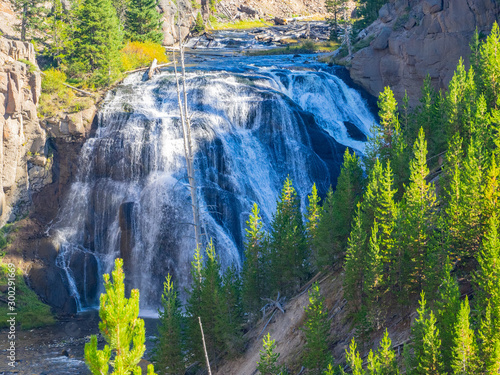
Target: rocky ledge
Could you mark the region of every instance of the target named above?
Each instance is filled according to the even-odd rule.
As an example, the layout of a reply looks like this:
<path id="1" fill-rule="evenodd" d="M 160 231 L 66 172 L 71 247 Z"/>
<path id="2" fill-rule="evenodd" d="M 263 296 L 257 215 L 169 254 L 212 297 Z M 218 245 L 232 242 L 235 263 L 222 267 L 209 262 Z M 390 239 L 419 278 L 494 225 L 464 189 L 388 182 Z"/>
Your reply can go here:
<path id="1" fill-rule="evenodd" d="M 353 80 L 367 89 L 375 97 L 386 86 L 390 86 L 400 102 L 406 90 L 411 100 L 410 105 L 417 105 L 423 79 L 429 74 L 436 88 L 445 88 L 451 80 L 460 57 L 464 57 L 465 65 L 469 64 L 468 57 L 470 53 L 469 44 L 476 28 L 481 32 L 488 35 L 494 21 L 500 19 L 500 3 L 494 0 L 392 0 L 379 10 L 379 19 L 360 33 L 361 40 L 357 42 L 369 45 L 355 53 L 348 67 Z"/>

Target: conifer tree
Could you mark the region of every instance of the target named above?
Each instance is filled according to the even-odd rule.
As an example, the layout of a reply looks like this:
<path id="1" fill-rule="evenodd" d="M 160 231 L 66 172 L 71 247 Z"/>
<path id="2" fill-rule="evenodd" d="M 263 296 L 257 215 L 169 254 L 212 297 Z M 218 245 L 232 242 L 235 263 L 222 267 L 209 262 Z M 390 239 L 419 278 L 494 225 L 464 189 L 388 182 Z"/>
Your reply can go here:
<path id="1" fill-rule="evenodd" d="M 379 367 L 377 375 L 398 375 L 399 371 L 396 358 L 395 353 L 392 349 L 392 342 L 386 329 L 383 337 L 380 343 L 377 355 L 378 357 Z"/>
<path id="2" fill-rule="evenodd" d="M 500 325 L 498 317 L 498 306 L 494 307 L 493 308 L 489 300 L 481 320 L 479 330 L 477 335 L 479 343 L 479 373 L 487 375 L 492 375 L 497 374 L 500 370 L 500 331 L 499 327 Z"/>
<path id="3" fill-rule="evenodd" d="M 438 375 L 443 374 L 442 369 L 441 351 L 440 350 L 441 342 L 439 338 L 439 331 L 436 326 L 436 319 L 432 311 L 427 309 L 424 293 L 422 292 L 417 311 L 418 316 L 412 328 L 413 345 L 414 351 L 412 363 L 413 370 L 410 374 L 419 375 Z"/>
<path id="4" fill-rule="evenodd" d="M 257 364 L 257 369 L 261 375 L 279 375 L 282 373 L 281 366 L 278 365 L 278 361 L 280 354 L 275 352 L 276 347 L 275 340 L 272 340 L 269 332 L 263 339 L 263 350 L 260 351 L 260 358 Z"/>
<path id="5" fill-rule="evenodd" d="M 380 248 L 380 241 L 378 235 L 378 225 L 376 220 L 375 220 L 371 230 L 371 236 L 369 240 L 366 255 L 364 271 L 363 290 L 368 299 L 367 304 L 369 307 L 377 299 L 378 295 L 376 290 L 379 285 L 382 275 L 382 258 Z"/>
<path id="6" fill-rule="evenodd" d="M 500 170 L 497 165 L 496 159 L 496 155 L 492 154 L 490 158 L 489 167 L 485 179 L 486 179 L 485 183 L 483 205 L 482 224 L 483 228 L 486 227 L 491 218 L 495 213 L 498 217 L 500 205 L 500 187 L 499 183 L 500 177 Z"/>
<path id="7" fill-rule="evenodd" d="M 317 234 L 319 221 L 320 220 L 322 208 L 319 203 L 320 202 L 320 198 L 317 191 L 316 185 L 314 182 L 311 193 L 308 197 L 308 202 L 307 211 L 305 219 L 307 241 L 311 254 L 318 254 L 314 251 L 314 247 L 315 239 Z M 315 263 L 318 264 L 317 260 Z"/>
<path id="8" fill-rule="evenodd" d="M 490 300 L 493 309 L 500 309 L 500 240 L 498 234 L 499 221 L 495 213 L 491 217 L 483 242 L 482 247 L 477 257 L 479 268 L 475 276 L 476 283 L 479 288 L 478 295 L 480 306 L 484 309 Z"/>
<path id="9" fill-rule="evenodd" d="M 11 3 L 15 12 L 20 15 L 21 23 L 18 28 L 21 33 L 21 40 L 26 41 L 29 39 L 36 39 L 37 36 L 43 35 L 45 31 L 43 23 L 47 14 L 46 8 L 44 6 L 45 1 L 39 0 L 10 0 Z"/>
<path id="10" fill-rule="evenodd" d="M 324 304 L 324 297 L 321 296 L 318 283 L 316 281 L 312 286 L 308 293 L 309 297 L 309 303 L 305 310 L 305 320 L 303 330 L 305 332 L 306 342 L 304 347 L 305 353 L 304 359 L 305 365 L 311 372 L 320 375 L 327 364 L 328 358 L 328 344 L 327 339 L 330 326 L 328 319 L 328 312 Z"/>
<path id="11" fill-rule="evenodd" d="M 288 177 L 284 184 L 281 195 L 277 204 L 277 209 L 271 224 L 271 251 L 272 275 L 271 279 L 275 285 L 274 290 L 286 295 L 295 292 L 299 287 L 301 282 L 304 281 L 308 271 L 306 263 L 307 255 L 307 246 L 305 238 L 305 232 L 300 209 L 300 203 L 295 190 L 292 185 L 292 182 Z"/>
<path id="12" fill-rule="evenodd" d="M 129 6 L 130 0 L 112 0 L 113 4 L 115 8 L 121 25 L 125 24 L 126 17 L 126 13 Z"/>
<path id="13" fill-rule="evenodd" d="M 363 290 L 365 265 L 364 260 L 364 251 L 366 244 L 366 234 L 362 225 L 363 215 L 359 205 L 354 221 L 350 237 L 349 237 L 345 263 L 344 290 L 344 297 L 349 301 L 354 302 L 355 311 L 356 309 L 363 304 Z"/>
<path id="14" fill-rule="evenodd" d="M 163 310 L 159 310 L 159 317 L 158 338 L 155 346 L 154 355 L 158 372 L 163 375 L 179 375 L 183 373 L 185 368 L 183 361 L 183 354 L 184 344 L 183 339 L 181 305 L 170 274 L 168 274 L 164 285 L 164 289 L 161 302 Z"/>
<path id="15" fill-rule="evenodd" d="M 380 124 L 374 126 L 372 130 L 374 137 L 370 138 L 368 147 L 366 151 L 367 157 L 367 165 L 369 170 L 377 158 L 384 164 L 389 160 L 392 160 L 395 150 L 395 137 L 397 137 L 400 130 L 399 120 L 397 112 L 397 102 L 390 87 L 385 87 L 383 92 L 379 93 L 378 104 L 379 110 Z"/>
<path id="16" fill-rule="evenodd" d="M 430 275 L 425 275 L 426 258 L 432 249 L 431 242 L 433 238 L 433 233 L 436 220 L 436 199 L 434 190 L 432 185 L 426 182 L 426 178 L 429 172 L 426 161 L 427 149 L 427 145 L 424 134 L 422 127 L 414 146 L 414 158 L 410 164 L 410 182 L 403 198 L 403 214 L 404 220 L 402 224 L 403 228 L 402 232 L 406 234 L 404 242 L 399 245 L 404 247 L 408 253 L 410 258 L 411 274 L 410 282 L 421 290 L 426 280 Z"/>
<path id="17" fill-rule="evenodd" d="M 362 367 L 362 359 L 361 359 L 359 351 L 357 349 L 357 345 L 354 338 L 352 338 L 352 339 L 347 350 L 346 348 L 346 359 L 347 363 L 350 367 L 352 372 L 352 375 L 365 375 L 364 371 Z"/>
<path id="18" fill-rule="evenodd" d="M 112 282 L 108 273 L 103 275 L 106 293 L 101 294 L 99 315 L 101 319 L 99 328 L 107 343 L 101 351 L 97 349 L 97 336 L 92 334 L 90 342 L 85 344 L 85 361 L 93 375 L 108 374 L 110 364 L 113 369 L 113 374 L 120 375 L 138 374 L 141 370 L 138 365 L 145 351 L 145 332 L 144 321 L 138 317 L 139 313 L 139 290 L 132 289 L 130 298 L 125 298 L 125 291 L 123 267 L 123 260 L 118 258 L 115 261 L 115 269 L 112 273 Z M 148 365 L 148 375 L 154 375 L 153 365 Z"/>
<path id="19" fill-rule="evenodd" d="M 467 296 L 466 299 L 462 302 L 454 329 L 454 341 L 452 361 L 451 365 L 454 375 L 461 375 L 476 374 L 478 369 L 477 354 L 477 346 L 475 340 L 474 333 L 470 326 L 469 319 L 471 313 Z"/>
<path id="20" fill-rule="evenodd" d="M 158 0 L 131 0 L 126 14 L 125 26 L 126 38 L 132 41 L 137 41 L 144 42 L 149 41 L 159 43 L 161 43 L 163 39 L 162 26 L 162 20 L 157 8 L 157 4 Z"/>
<path id="21" fill-rule="evenodd" d="M 75 17 L 71 38 L 68 42 L 67 48 L 69 53 L 65 60 L 69 67 L 69 71 L 70 75 L 78 75 L 82 76 L 91 75 L 93 83 L 97 85 L 104 85 L 108 84 L 115 78 L 118 73 L 119 61 L 119 52 L 121 48 L 123 37 L 115 9 L 110 0 L 82 0 L 81 6 L 76 8 Z"/>
<path id="22" fill-rule="evenodd" d="M 500 43 L 500 30 L 496 21 L 494 23 L 490 34 L 480 48 L 480 57 L 481 80 L 483 83 L 483 89 L 486 93 L 486 97 L 489 106 L 496 108 L 499 106 L 500 86 L 500 55 L 498 52 L 498 46 Z"/>
<path id="23" fill-rule="evenodd" d="M 267 294 L 266 293 L 269 282 L 266 278 L 265 269 L 266 256 L 265 249 L 265 245 L 266 235 L 263 229 L 263 225 L 258 206 L 255 202 L 247 221 L 245 249 L 245 259 L 242 272 L 243 296 L 243 301 L 244 307 L 247 312 L 252 313 L 260 309 L 260 297 Z"/>
<path id="24" fill-rule="evenodd" d="M 428 150 L 431 156 L 437 155 L 439 153 L 445 148 L 445 143 L 446 139 L 442 124 L 442 105 L 440 96 L 432 86 L 430 75 L 427 75 L 422 86 L 422 95 L 420 100 L 420 104 L 417 109 L 415 115 L 417 128 L 423 128 L 429 145 Z"/>
<path id="25" fill-rule="evenodd" d="M 340 174 L 338 178 L 335 192 L 330 188 L 323 205 L 320 220 L 318 224 L 315 238 L 313 243 L 314 255 L 314 260 L 318 268 L 331 264 L 338 260 L 342 260 L 343 255 L 346 250 L 350 230 L 357 204 L 362 194 L 363 182 L 363 170 L 359 159 L 354 152 L 352 155 L 347 148 L 344 154 L 344 163 Z"/>
<path id="26" fill-rule="evenodd" d="M 451 367 L 452 351 L 454 336 L 454 328 L 456 324 L 457 317 L 460 307 L 460 294 L 458 284 L 455 278 L 451 275 L 452 267 L 451 260 L 447 257 L 443 271 L 443 279 L 438 290 L 438 297 L 436 301 L 436 305 L 438 322 L 438 326 L 442 343 L 441 348 L 442 356 L 445 369 L 449 374 L 452 370 Z"/>

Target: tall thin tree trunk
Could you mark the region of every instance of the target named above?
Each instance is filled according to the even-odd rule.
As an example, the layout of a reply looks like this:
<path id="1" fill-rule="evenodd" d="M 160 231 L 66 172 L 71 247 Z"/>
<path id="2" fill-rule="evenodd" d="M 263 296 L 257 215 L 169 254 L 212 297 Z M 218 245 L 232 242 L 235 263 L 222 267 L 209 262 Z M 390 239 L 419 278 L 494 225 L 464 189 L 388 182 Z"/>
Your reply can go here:
<path id="1" fill-rule="evenodd" d="M 184 59 L 184 51 L 182 41 L 183 40 L 179 39 L 179 45 L 181 64 L 182 86 L 184 103 L 182 102 L 181 95 L 181 90 L 175 56 L 175 51 L 173 51 L 173 58 L 177 89 L 178 102 L 180 113 L 180 117 L 183 131 L 184 147 L 187 167 L 188 179 L 192 205 L 195 234 L 196 247 L 201 246 L 201 228 L 199 212 L 199 205 L 197 193 L 197 187 L 195 175 L 193 147 L 192 142 L 190 121 L 187 100 L 186 77 Z M 179 37 L 180 39 L 180 25 L 179 23 Z"/>

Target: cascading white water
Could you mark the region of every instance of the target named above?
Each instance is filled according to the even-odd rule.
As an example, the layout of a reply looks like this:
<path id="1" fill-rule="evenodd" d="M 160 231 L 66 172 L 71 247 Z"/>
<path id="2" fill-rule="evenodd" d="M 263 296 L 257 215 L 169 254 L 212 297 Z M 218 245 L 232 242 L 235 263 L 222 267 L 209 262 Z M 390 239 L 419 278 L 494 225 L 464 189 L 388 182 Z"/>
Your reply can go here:
<path id="1" fill-rule="evenodd" d="M 258 202 L 265 223 L 270 223 L 284 179 L 289 174 L 305 208 L 306 197 L 315 182 L 323 195 L 331 184 L 335 185 L 346 146 L 362 152 L 363 140 L 374 120 L 361 95 L 330 72 L 320 71 L 315 66 L 288 68 L 289 62 L 281 65 L 261 63 L 243 66 L 237 59 L 223 67 L 206 65 L 203 70 L 189 71 L 187 81 L 189 106 L 191 111 L 202 222 L 206 239 L 213 238 L 223 266 L 240 265 L 245 223 L 253 202 Z M 184 152 L 174 77 L 171 72 L 164 72 L 143 83 L 140 73 L 132 75 L 108 95 L 100 112 L 95 136 L 86 142 L 81 152 L 79 173 L 55 227 L 55 240 L 62 246 L 57 264 L 65 270 L 71 294 L 76 298 L 79 310 L 96 306 L 101 274 L 111 272 L 115 257 L 123 257 L 128 287 L 140 289 L 142 308 L 152 308 L 158 305 L 164 279 L 168 272 L 174 275 L 181 288 L 188 285 L 190 264 L 194 250 L 191 203 L 187 186 Z"/>

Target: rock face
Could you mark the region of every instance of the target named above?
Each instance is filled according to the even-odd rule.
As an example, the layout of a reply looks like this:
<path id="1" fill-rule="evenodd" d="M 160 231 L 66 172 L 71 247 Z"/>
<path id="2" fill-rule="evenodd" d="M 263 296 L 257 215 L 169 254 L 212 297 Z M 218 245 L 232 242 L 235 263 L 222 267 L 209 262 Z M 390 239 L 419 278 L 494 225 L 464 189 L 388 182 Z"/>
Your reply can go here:
<path id="1" fill-rule="evenodd" d="M 36 109 L 41 93 L 41 80 L 40 73 L 35 71 L 31 72 L 29 64 L 36 65 L 34 48 L 32 44 L 0 38 L 0 187 L 0 225 L 8 220 L 12 220 L 27 210 L 32 194 L 51 182 L 51 175 L 50 170 L 51 160 L 48 156 L 46 145 L 46 133 L 40 126 Z M 19 62 L 20 59 L 29 63 Z"/>
<path id="2" fill-rule="evenodd" d="M 178 0 L 175 5 L 171 0 L 159 0 L 158 6 L 163 16 L 163 30 L 164 36 L 163 45 L 173 45 L 174 43 L 179 41 L 179 29 L 176 24 L 174 28 L 172 23 L 176 23 L 175 16 L 178 10 L 184 16 L 181 21 L 180 34 L 181 38 L 185 39 L 189 33 L 191 24 L 194 20 L 195 15 L 190 0 Z"/>
<path id="3" fill-rule="evenodd" d="M 372 40 L 369 46 L 354 54 L 350 68 L 350 73 L 353 80 L 367 89 L 375 97 L 386 86 L 391 86 L 398 101 L 402 99 L 406 90 L 413 106 L 417 105 L 423 80 L 429 73 L 436 88 L 446 88 L 453 75 L 460 57 L 464 57 L 465 65 L 469 64 L 469 44 L 475 30 L 488 34 L 494 21 L 500 19 L 500 3 L 494 0 L 392 0 L 379 11 L 379 19 L 361 33 L 366 41 Z"/>

